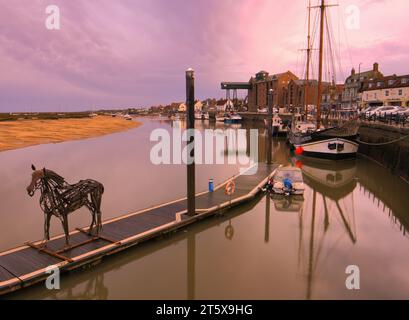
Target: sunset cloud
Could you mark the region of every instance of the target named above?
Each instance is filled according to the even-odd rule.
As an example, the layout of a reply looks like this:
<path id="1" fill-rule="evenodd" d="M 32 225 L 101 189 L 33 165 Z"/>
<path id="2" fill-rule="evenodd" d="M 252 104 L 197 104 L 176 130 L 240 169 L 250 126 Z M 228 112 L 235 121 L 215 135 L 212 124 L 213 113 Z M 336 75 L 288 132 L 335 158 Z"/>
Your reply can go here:
<path id="1" fill-rule="evenodd" d="M 61 9 L 61 30 L 48 31 L 44 24 L 46 18 L 45 9 L 49 2 L 41 0 L 0 0 L 0 69 L 0 111 L 61 110 L 74 110 L 94 108 L 140 106 L 184 100 L 184 70 L 192 66 L 196 71 L 198 98 L 221 97 L 220 82 L 224 80 L 246 81 L 261 68 L 271 72 L 291 71 L 300 73 L 302 61 L 299 50 L 303 47 L 306 36 L 305 22 L 307 1 L 237 0 L 197 0 L 193 1 L 173 0 L 123 0 L 117 1 L 101 0 L 97 2 L 82 0 L 65 1 L 59 0 L 52 1 Z M 342 1 L 340 8 L 331 9 L 335 28 L 340 30 L 343 74 L 348 74 L 351 68 L 362 62 L 364 68 L 370 68 L 374 61 L 378 61 L 384 74 L 409 73 L 408 40 L 407 30 L 409 26 L 406 17 L 409 7 L 407 0 L 362 1 Z M 362 27 L 358 30 L 348 30 L 344 27 L 345 7 L 352 4 L 360 7 Z"/>

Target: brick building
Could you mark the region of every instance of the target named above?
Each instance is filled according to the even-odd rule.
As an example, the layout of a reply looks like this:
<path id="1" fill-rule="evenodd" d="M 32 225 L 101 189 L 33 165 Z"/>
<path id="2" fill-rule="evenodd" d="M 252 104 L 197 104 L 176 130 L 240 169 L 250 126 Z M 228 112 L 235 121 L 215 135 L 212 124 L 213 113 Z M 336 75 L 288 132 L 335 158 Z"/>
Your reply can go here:
<path id="1" fill-rule="evenodd" d="M 307 81 L 305 80 L 291 80 L 288 86 L 285 90 L 285 96 L 284 105 L 287 110 L 292 110 L 296 108 L 300 108 L 304 107 L 305 103 L 305 97 Z M 318 80 L 308 80 L 308 105 L 317 105 L 317 92 Z"/>
<path id="2" fill-rule="evenodd" d="M 342 107 L 342 97 L 344 89 L 344 84 L 336 84 L 325 83 L 323 88 L 321 104 L 323 110 L 329 109 L 329 108 L 333 109 L 334 108 L 338 109 Z"/>
<path id="3" fill-rule="evenodd" d="M 286 91 L 289 84 L 291 80 L 298 80 L 298 77 L 289 71 L 283 73 L 271 75 L 265 71 L 259 71 L 255 76 L 251 78 L 249 82 L 251 87 L 248 91 L 248 106 L 249 111 L 255 112 L 259 109 L 266 108 L 268 103 L 268 93 L 270 89 L 274 89 L 273 96 L 273 107 L 284 107 L 285 103 L 286 95 Z"/>

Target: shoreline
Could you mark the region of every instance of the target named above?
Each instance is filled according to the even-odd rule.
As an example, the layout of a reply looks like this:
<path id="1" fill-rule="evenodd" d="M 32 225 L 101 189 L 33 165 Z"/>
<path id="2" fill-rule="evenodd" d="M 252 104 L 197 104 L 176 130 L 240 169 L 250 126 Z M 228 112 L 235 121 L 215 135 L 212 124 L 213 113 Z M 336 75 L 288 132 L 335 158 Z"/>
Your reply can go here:
<path id="1" fill-rule="evenodd" d="M 136 121 L 130 121 L 120 118 L 115 118 L 107 116 L 98 116 L 93 118 L 48 120 L 22 120 L 7 122 L 0 122 L 0 152 L 8 151 L 43 144 L 56 143 L 93 138 L 120 132 L 139 127 L 143 123 Z"/>

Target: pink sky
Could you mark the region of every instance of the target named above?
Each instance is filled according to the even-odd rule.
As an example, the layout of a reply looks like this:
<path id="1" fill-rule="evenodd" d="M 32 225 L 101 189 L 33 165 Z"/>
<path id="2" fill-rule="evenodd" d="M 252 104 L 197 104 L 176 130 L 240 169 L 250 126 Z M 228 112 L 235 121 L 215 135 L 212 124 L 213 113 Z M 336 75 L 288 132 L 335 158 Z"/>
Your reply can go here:
<path id="1" fill-rule="evenodd" d="M 1 9 L 0 14 L 0 111 L 60 110 L 64 111 L 97 108 L 114 108 L 162 104 L 184 100 L 184 70 L 191 66 L 196 72 L 197 98 L 224 96 L 219 86 L 221 81 L 248 81 L 253 74 L 262 69 L 274 73 L 290 70 L 299 75 L 302 70 L 301 49 L 306 36 L 305 24 L 307 0 L 119 0 L 115 1 L 107 0 L 52 0 L 0 0 Z M 357 69 L 361 61 L 363 70 L 370 69 L 376 60 L 384 74 L 409 74 L 409 24 L 407 17 L 409 10 L 409 0 L 339 0 L 340 7 L 331 9 L 336 34 L 340 29 L 342 65 L 343 72 L 337 76 L 342 82 L 353 66 Z M 61 11 L 61 30 L 51 32 L 45 28 L 45 7 L 51 4 L 57 4 Z M 342 26 L 347 18 L 346 7 L 351 4 L 360 7 L 361 25 L 360 30 L 350 30 Z"/>

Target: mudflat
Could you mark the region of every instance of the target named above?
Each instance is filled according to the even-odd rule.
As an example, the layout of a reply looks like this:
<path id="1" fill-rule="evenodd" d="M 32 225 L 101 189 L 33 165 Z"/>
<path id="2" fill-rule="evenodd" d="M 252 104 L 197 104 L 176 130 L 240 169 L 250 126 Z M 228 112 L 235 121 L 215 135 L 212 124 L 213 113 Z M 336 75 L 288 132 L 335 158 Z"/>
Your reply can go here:
<path id="1" fill-rule="evenodd" d="M 142 124 L 136 121 L 128 121 L 122 118 L 117 118 L 106 116 L 98 116 L 93 118 L 71 119 L 45 120 L 24 120 L 0 122 L 0 151 L 3 151 L 41 144 L 50 143 L 57 143 L 72 140 L 77 140 L 105 135 L 135 128 Z"/>

